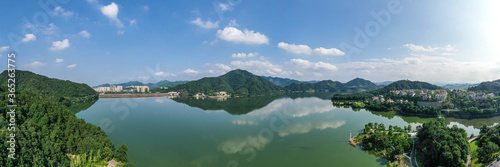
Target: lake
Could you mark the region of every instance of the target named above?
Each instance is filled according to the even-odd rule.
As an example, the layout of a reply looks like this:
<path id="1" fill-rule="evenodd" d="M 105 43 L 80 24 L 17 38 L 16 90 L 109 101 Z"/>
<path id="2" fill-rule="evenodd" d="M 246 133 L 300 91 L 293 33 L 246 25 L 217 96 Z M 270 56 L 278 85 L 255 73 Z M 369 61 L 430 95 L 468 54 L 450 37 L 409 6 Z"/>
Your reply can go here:
<path id="1" fill-rule="evenodd" d="M 125 143 L 129 148 L 129 160 L 139 166 L 180 166 L 185 167 L 214 166 L 284 166 L 288 167 L 301 166 L 385 166 L 387 160 L 379 158 L 367 152 L 354 147 L 348 144 L 350 132 L 354 135 L 361 131 L 366 123 L 373 122 L 384 123 L 388 128 L 388 125 L 406 126 L 410 123 L 413 128 L 422 123 L 436 118 L 407 117 L 398 115 L 394 112 L 372 112 L 364 110 L 354 111 L 349 108 L 338 108 L 333 106 L 328 98 L 287 96 L 284 97 L 270 97 L 215 99 L 198 100 L 194 99 L 144 98 L 124 99 L 101 99 L 87 109 L 76 114 L 80 118 L 84 119 L 88 122 L 101 127 L 117 146 Z M 473 133 L 477 135 L 482 124 L 493 125 L 500 120 L 500 116 L 491 118 L 470 120 L 447 118 L 449 126 L 456 125 L 465 129 L 469 135 Z"/>

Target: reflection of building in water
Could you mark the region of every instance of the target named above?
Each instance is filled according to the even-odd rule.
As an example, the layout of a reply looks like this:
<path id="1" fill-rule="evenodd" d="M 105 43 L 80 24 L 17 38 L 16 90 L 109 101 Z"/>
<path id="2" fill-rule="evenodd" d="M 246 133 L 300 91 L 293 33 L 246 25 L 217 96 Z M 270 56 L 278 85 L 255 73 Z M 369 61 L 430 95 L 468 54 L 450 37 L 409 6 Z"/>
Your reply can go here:
<path id="1" fill-rule="evenodd" d="M 127 88 L 135 88 L 137 92 L 149 92 L 149 86 L 127 86 Z"/>
<path id="2" fill-rule="evenodd" d="M 180 92 L 176 92 L 170 91 L 172 92 L 168 92 L 166 97 L 171 98 L 175 98 L 180 96 Z"/>
<path id="3" fill-rule="evenodd" d="M 227 101 L 227 98 L 217 98 L 217 100 L 218 102 Z"/>
<path id="4" fill-rule="evenodd" d="M 202 98 L 200 99 L 205 99 L 205 97 L 206 97 L 204 93 L 197 93 L 197 94 L 192 97 L 196 97 L 194 98 L 199 99 Z"/>

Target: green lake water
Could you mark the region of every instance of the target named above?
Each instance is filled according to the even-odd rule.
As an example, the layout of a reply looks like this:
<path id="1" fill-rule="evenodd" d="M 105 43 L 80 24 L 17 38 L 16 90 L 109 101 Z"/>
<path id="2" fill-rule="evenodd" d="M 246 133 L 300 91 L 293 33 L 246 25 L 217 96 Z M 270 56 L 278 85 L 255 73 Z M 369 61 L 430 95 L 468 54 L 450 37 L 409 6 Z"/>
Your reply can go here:
<path id="1" fill-rule="evenodd" d="M 364 128 L 365 123 L 373 122 L 384 123 L 386 127 L 390 125 L 405 126 L 409 124 L 414 126 L 435 119 L 431 118 L 405 117 L 398 115 L 394 112 L 371 112 L 363 110 L 355 111 L 349 108 L 338 108 L 333 106 L 329 99 L 314 97 L 258 97 L 256 98 L 236 98 L 219 101 L 212 99 L 201 100 L 191 99 L 147 98 L 123 99 L 100 99 L 89 108 L 76 114 L 80 118 L 85 120 L 104 129 L 116 145 L 126 144 L 129 148 L 129 160 L 140 167 L 157 166 L 187 167 L 258 166 L 281 166 L 285 167 L 322 166 L 385 166 L 386 161 L 348 144 L 350 132 L 354 135 Z M 450 126 L 456 125 L 471 133 L 478 134 L 480 126 L 485 123 L 491 125 L 500 121 L 500 116 L 491 118 L 470 120 L 446 118 Z"/>

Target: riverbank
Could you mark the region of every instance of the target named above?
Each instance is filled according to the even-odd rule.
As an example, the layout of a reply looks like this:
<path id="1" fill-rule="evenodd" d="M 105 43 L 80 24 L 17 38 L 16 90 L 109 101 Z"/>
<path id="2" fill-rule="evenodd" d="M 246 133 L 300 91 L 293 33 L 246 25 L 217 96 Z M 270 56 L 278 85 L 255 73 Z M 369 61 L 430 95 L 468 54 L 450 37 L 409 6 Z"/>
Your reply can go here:
<path id="1" fill-rule="evenodd" d="M 158 97 L 165 97 L 170 95 L 167 93 L 150 93 L 148 94 L 99 94 L 99 98 L 107 99 L 108 98 L 141 98 Z"/>

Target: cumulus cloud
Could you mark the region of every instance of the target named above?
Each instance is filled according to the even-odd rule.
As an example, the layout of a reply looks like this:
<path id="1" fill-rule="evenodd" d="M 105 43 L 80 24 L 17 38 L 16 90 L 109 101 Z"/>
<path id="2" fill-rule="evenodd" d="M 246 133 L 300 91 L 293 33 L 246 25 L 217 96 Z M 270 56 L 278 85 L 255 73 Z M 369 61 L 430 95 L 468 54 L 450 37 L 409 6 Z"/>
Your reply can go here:
<path id="1" fill-rule="evenodd" d="M 217 33 L 217 37 L 222 40 L 230 42 L 240 43 L 251 44 L 269 44 L 269 38 L 265 35 L 258 32 L 255 32 L 252 30 L 245 29 L 242 31 L 234 27 L 226 27 L 222 30 L 218 30 Z"/>
<path id="2" fill-rule="evenodd" d="M 84 30 L 81 30 L 83 31 L 79 32 L 79 35 L 86 38 L 90 38 L 91 36 L 91 35 L 88 31 Z"/>
<path id="3" fill-rule="evenodd" d="M 321 70 L 334 71 L 338 70 L 338 68 L 334 65 L 329 63 L 321 62 L 311 62 L 307 60 L 301 59 L 294 59 L 290 60 L 290 63 L 294 65 L 298 68 L 307 69 Z"/>
<path id="4" fill-rule="evenodd" d="M 215 64 L 216 67 L 222 70 L 228 71 L 231 70 L 231 67 L 228 66 L 223 64 Z"/>
<path id="5" fill-rule="evenodd" d="M 155 72 L 154 75 L 156 76 L 163 77 L 176 76 L 175 74 L 166 73 L 162 71 L 158 71 L 160 72 Z"/>
<path id="6" fill-rule="evenodd" d="M 219 3 L 218 8 L 219 6 L 219 10 L 224 11 L 230 10 L 232 5 L 229 3 Z"/>
<path id="7" fill-rule="evenodd" d="M 306 45 L 301 45 L 289 44 L 284 42 L 280 42 L 277 46 L 282 49 L 290 53 L 295 54 L 313 55 L 317 55 L 326 56 L 326 55 L 331 56 L 341 56 L 345 55 L 345 53 L 335 48 L 331 48 L 329 49 L 321 47 L 313 49 Z"/>
<path id="8" fill-rule="evenodd" d="M 68 65 L 67 68 L 76 68 L 77 65 L 75 64 L 70 64 L 72 65 Z"/>
<path id="9" fill-rule="evenodd" d="M 34 68 L 44 66 L 47 64 L 37 61 L 35 61 L 27 65 Z"/>
<path id="10" fill-rule="evenodd" d="M 232 58 L 251 58 L 259 55 L 259 53 L 257 52 L 253 53 L 234 53 L 232 54 Z"/>
<path id="11" fill-rule="evenodd" d="M 241 61 L 237 60 L 239 61 L 232 61 L 230 64 L 235 67 L 241 69 L 245 69 L 250 71 L 258 75 L 271 75 L 275 76 L 277 75 L 281 76 L 285 76 L 289 75 L 290 72 L 283 70 L 283 69 L 280 65 L 276 65 L 266 60 L 259 60 Z"/>
<path id="12" fill-rule="evenodd" d="M 198 71 L 191 69 L 187 69 L 183 71 L 184 73 L 189 74 L 199 74 L 199 71 Z"/>
<path id="13" fill-rule="evenodd" d="M 52 47 L 48 48 L 53 51 L 66 49 L 66 48 L 70 47 L 70 44 L 68 39 L 63 39 L 65 40 L 52 42 Z"/>
<path id="14" fill-rule="evenodd" d="M 37 39 L 35 35 L 33 34 L 25 34 L 25 36 L 22 40 L 22 42 L 36 41 L 35 40 Z"/>
<path id="15" fill-rule="evenodd" d="M 116 5 L 113 1 L 112 3 L 106 6 L 102 6 L 100 9 L 101 13 L 110 19 L 110 21 L 115 23 L 118 27 L 123 27 L 123 25 L 119 19 L 118 18 L 119 9 L 118 5 Z"/>
<path id="16" fill-rule="evenodd" d="M 60 63 L 64 61 L 63 59 L 56 59 L 56 61 L 55 59 L 56 63 Z"/>
<path id="17" fill-rule="evenodd" d="M 144 5 L 140 7 L 142 8 L 141 9 L 145 11 L 149 11 L 149 6 L 148 5 Z"/>
<path id="18" fill-rule="evenodd" d="M 415 52 L 421 52 L 419 53 L 426 52 L 439 52 L 443 55 L 450 55 L 458 51 L 455 46 L 449 45 L 449 44 L 445 46 L 441 47 L 433 47 L 429 46 L 425 47 L 421 45 L 417 45 L 410 43 L 408 44 L 402 45 L 410 50 L 410 51 Z"/>
<path id="19" fill-rule="evenodd" d="M 218 28 L 219 26 L 219 21 L 213 22 L 209 20 L 205 21 L 202 21 L 201 18 L 196 18 L 196 19 L 191 21 L 190 23 L 194 24 L 202 28 L 207 29 L 211 29 Z"/>
<path id="20" fill-rule="evenodd" d="M 72 16 L 74 13 L 70 11 L 67 11 L 60 6 L 58 6 L 54 9 L 54 13 L 52 13 L 56 16 L 59 16 L 68 17 Z"/>

